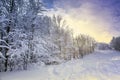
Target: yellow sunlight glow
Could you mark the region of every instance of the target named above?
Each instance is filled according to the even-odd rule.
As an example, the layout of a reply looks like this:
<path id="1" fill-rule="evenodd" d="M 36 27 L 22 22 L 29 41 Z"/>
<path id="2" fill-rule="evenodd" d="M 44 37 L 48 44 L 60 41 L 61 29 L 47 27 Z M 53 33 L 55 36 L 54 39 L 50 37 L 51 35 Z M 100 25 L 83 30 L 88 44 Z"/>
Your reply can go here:
<path id="1" fill-rule="evenodd" d="M 104 25 L 100 23 L 96 22 L 98 23 L 93 22 L 89 20 L 77 20 L 68 16 L 67 15 L 65 19 L 67 20 L 67 23 L 70 27 L 71 28 L 73 29 L 74 36 L 75 36 L 81 33 L 82 34 L 90 35 L 91 37 L 95 38 L 96 41 L 100 42 L 104 42 L 109 43 L 112 37 L 112 35 L 108 32 L 106 30 Z M 101 26 L 103 27 L 100 27 Z"/>

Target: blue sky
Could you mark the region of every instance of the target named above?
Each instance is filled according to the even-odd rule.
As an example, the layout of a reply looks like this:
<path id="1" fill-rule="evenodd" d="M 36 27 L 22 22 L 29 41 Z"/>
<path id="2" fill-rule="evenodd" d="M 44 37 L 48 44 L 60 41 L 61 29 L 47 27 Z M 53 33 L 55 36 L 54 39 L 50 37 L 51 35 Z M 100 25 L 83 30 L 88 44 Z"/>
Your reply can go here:
<path id="1" fill-rule="evenodd" d="M 119 36 L 120 34 L 120 0 L 43 0 L 44 3 L 48 9 L 52 9 L 52 11 L 47 13 L 49 14 L 53 14 L 62 15 L 64 19 L 68 22 L 67 24 L 74 30 L 74 34 L 76 35 L 80 33 L 89 35 L 95 38 L 97 41 L 102 42 L 109 42 L 113 35 L 114 36 Z"/>
<path id="2" fill-rule="evenodd" d="M 43 2 L 45 5 L 45 7 L 49 8 L 53 8 L 54 4 L 54 1 L 56 0 L 43 0 Z"/>

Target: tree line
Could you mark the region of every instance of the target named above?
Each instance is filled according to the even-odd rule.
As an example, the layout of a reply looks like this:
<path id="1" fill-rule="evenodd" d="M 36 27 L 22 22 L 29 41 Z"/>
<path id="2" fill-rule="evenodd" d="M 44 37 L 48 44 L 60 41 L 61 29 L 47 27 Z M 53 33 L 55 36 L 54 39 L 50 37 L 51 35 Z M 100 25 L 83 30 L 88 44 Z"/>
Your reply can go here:
<path id="1" fill-rule="evenodd" d="M 78 36 L 74 37 L 73 38 L 73 33 L 72 31 L 62 18 L 63 17 L 56 15 L 51 16 L 53 17 L 45 16 L 44 14 L 45 8 L 42 3 L 41 0 L 0 0 L 0 72 L 9 71 L 20 70 L 24 70 L 28 69 L 29 65 L 40 62 L 45 64 L 47 65 L 54 64 L 58 64 L 62 62 L 63 61 L 65 61 L 73 59 L 82 58 L 83 56 L 93 52 L 95 48 L 96 44 L 96 41 L 92 38 L 90 36 L 86 35 L 79 34 Z"/>
<path id="2" fill-rule="evenodd" d="M 120 37 L 113 37 L 110 43 L 111 47 L 115 50 L 120 51 Z"/>

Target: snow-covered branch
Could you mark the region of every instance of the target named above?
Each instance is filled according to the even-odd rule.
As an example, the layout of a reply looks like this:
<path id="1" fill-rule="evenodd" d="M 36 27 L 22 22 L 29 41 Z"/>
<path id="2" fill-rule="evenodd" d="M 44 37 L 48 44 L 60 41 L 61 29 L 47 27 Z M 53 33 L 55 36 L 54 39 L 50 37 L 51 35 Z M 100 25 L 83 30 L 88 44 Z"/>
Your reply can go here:
<path id="1" fill-rule="evenodd" d="M 0 53 L 0 57 L 3 57 L 1 58 L 6 59 L 1 52 Z"/>
<path id="2" fill-rule="evenodd" d="M 0 39 L 0 42 L 3 42 L 7 45 L 6 48 L 9 47 L 10 47 L 8 43 L 4 40 Z M 1 45 L 0 45 L 0 47 L 6 47 Z"/>
<path id="3" fill-rule="evenodd" d="M 2 45 L 0 45 L 1 48 L 5 48 L 10 49 L 10 47 Z"/>

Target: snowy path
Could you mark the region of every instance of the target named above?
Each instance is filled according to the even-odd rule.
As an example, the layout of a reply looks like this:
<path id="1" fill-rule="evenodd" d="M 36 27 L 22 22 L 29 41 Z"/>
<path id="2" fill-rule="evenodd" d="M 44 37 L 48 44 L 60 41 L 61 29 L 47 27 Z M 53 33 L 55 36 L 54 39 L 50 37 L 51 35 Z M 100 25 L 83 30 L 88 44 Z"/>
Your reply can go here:
<path id="1" fill-rule="evenodd" d="M 0 80 L 120 80 L 120 52 L 114 51 L 109 51 L 105 50 L 107 51 L 97 51 L 94 53 L 86 56 L 82 59 L 74 60 L 58 65 L 50 66 L 44 66 L 37 68 L 38 69 L 28 71 L 14 72 L 0 73 Z"/>

